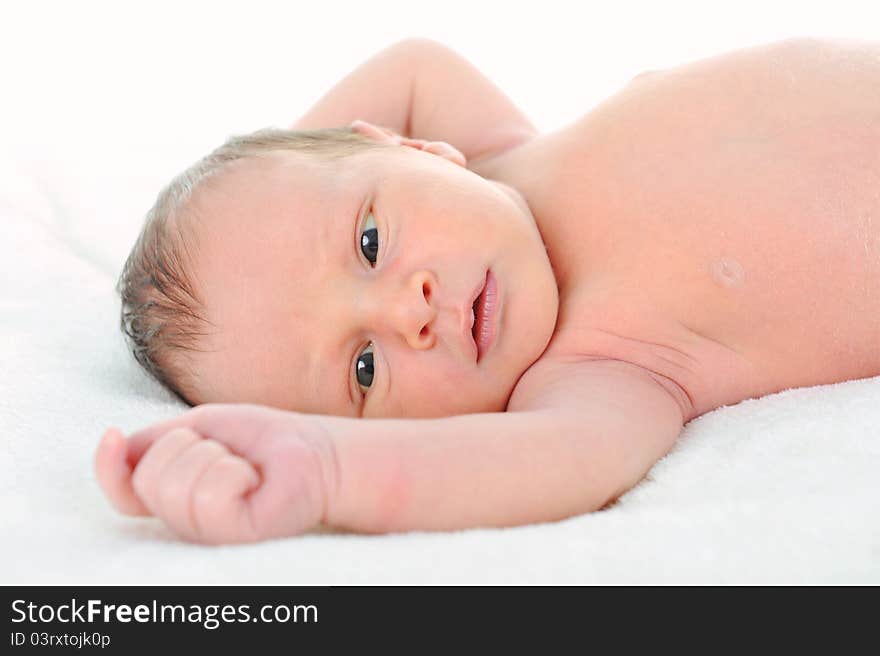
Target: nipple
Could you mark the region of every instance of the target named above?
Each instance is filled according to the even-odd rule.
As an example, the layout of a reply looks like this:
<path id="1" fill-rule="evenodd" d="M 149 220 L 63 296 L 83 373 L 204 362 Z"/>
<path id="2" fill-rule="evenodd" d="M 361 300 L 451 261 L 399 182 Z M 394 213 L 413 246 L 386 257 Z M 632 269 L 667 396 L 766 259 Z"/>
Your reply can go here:
<path id="1" fill-rule="evenodd" d="M 733 258 L 723 257 L 714 261 L 710 266 L 710 270 L 713 280 L 718 284 L 724 287 L 733 288 L 741 286 L 744 280 L 744 270 L 740 263 Z"/>

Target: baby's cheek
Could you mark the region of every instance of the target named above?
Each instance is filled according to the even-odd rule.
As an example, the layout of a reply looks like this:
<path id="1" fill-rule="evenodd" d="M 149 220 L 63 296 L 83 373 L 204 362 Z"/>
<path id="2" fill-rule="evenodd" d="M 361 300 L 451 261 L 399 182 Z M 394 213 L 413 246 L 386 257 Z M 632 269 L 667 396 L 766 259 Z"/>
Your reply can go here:
<path id="1" fill-rule="evenodd" d="M 464 370 L 460 367 L 445 366 L 437 363 L 433 366 L 427 366 L 425 371 L 413 371 L 406 382 L 402 384 L 395 395 L 395 416 L 406 417 L 441 417 L 487 410 L 491 400 L 481 385 L 482 378 L 476 368 L 471 371 Z"/>

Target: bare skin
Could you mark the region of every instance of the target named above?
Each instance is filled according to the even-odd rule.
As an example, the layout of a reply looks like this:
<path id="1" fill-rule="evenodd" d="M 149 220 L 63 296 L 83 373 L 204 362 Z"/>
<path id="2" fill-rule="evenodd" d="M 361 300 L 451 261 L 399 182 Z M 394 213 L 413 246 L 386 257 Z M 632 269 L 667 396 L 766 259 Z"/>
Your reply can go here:
<path id="1" fill-rule="evenodd" d="M 455 528 L 545 521 L 599 508 L 636 483 L 673 443 L 684 423 L 717 407 L 788 388 L 880 375 L 880 232 L 880 48 L 795 40 L 732 53 L 635 78 L 626 88 L 563 130 L 538 136 L 515 108 L 487 87 L 480 88 L 490 119 L 482 128 L 430 110 L 402 118 L 371 107 L 346 108 L 345 92 L 363 98 L 358 82 L 375 88 L 378 64 L 341 84 L 300 121 L 300 128 L 349 123 L 355 110 L 393 135 L 409 127 L 422 142 L 400 146 L 420 149 L 430 141 L 439 161 L 411 160 L 455 189 L 463 162 L 487 184 L 473 183 L 474 200 L 460 197 L 454 217 L 489 200 L 510 213 L 511 225 L 531 217 L 547 250 L 532 249 L 525 232 L 489 231 L 464 223 L 452 226 L 452 242 L 476 230 L 488 250 L 521 243 L 525 269 L 501 264 L 500 286 L 511 312 L 521 312 L 522 322 L 502 326 L 496 346 L 506 357 L 485 362 L 492 377 L 474 379 L 450 351 L 436 361 L 447 368 L 435 379 L 417 365 L 447 331 L 442 321 L 400 312 L 398 325 L 377 314 L 370 329 L 388 344 L 394 336 L 409 395 L 377 397 L 373 416 L 402 416 L 407 407 L 424 417 L 445 414 L 424 399 L 451 378 L 456 386 L 469 385 L 470 415 L 420 420 L 353 420 L 314 405 L 315 416 L 248 405 L 207 405 L 125 439 L 112 428 L 96 453 L 99 480 L 111 501 L 124 513 L 158 515 L 184 538 L 212 542 L 246 541 L 299 533 L 320 522 L 366 531 Z M 424 248 L 389 280 L 435 270 L 444 273 L 422 288 L 459 297 L 481 250 L 468 250 L 461 268 L 444 268 L 441 251 Z M 244 327 L 255 315 L 221 299 L 237 279 L 210 267 L 211 245 L 206 242 L 203 282 L 215 281 L 214 305 L 224 325 Z M 219 399 L 279 404 L 281 385 L 254 386 L 237 381 L 235 391 Z M 401 192 L 395 205 L 423 213 L 415 222 L 426 236 L 438 216 Z M 215 394 L 243 368 L 218 357 L 211 375 Z M 273 371 L 269 358 L 261 380 L 281 380 L 285 366 Z M 472 81 L 457 64 L 450 63 L 450 79 Z M 352 321 L 342 304 L 332 323 Z M 557 294 L 542 292 L 550 270 Z M 516 344 L 536 359 L 516 361 Z M 506 412 L 497 408 L 499 388 L 505 390 Z M 530 315 L 526 308 L 537 300 L 548 305 Z M 509 203 L 495 189 L 515 190 Z M 214 471 L 217 466 L 238 472 L 227 477 Z"/>
<path id="2" fill-rule="evenodd" d="M 841 47 L 828 43 L 793 41 L 740 51 L 634 79 L 624 90 L 569 127 L 528 144 L 478 169 L 480 173 L 506 182 L 522 191 L 540 222 L 560 286 L 560 319 L 545 360 L 577 353 L 618 358 L 638 364 L 675 382 L 687 396 L 682 406 L 686 421 L 720 406 L 786 389 L 868 377 L 880 373 L 880 96 L 880 46 Z M 554 181 L 552 194 L 526 171 L 526 162 Z"/>

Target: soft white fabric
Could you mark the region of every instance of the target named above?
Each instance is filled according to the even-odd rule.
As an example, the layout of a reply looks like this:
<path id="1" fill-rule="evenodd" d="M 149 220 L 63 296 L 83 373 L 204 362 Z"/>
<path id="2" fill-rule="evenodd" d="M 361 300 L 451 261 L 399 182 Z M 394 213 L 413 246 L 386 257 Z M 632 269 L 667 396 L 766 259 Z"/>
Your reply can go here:
<path id="1" fill-rule="evenodd" d="M 0 263 L 0 367 L 4 373 L 0 395 L 2 546 L 2 583 L 374 583 L 517 582 L 540 583 L 658 582 L 880 582 L 880 378 L 790 391 L 715 411 L 691 422 L 673 451 L 653 468 L 648 478 L 607 511 L 550 524 L 507 529 L 377 536 L 324 533 L 247 547 L 206 548 L 179 543 L 155 520 L 124 518 L 113 513 L 96 486 L 91 469 L 94 444 L 108 424 L 130 431 L 177 413 L 183 408 L 139 370 L 127 353 L 118 328 L 118 302 L 112 286 L 132 239 L 155 180 L 93 180 L 58 153 L 9 148 L 0 168 Z M 157 165 L 162 156 L 145 148 L 138 156 Z M 97 187 L 107 185 L 116 191 L 102 197 Z"/>

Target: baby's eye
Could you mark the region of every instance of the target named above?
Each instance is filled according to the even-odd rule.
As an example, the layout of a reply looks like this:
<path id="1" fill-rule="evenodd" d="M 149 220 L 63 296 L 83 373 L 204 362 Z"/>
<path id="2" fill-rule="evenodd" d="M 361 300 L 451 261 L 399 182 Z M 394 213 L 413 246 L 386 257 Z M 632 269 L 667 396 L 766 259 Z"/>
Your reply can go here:
<path id="1" fill-rule="evenodd" d="M 356 375 L 358 383 L 364 391 L 370 387 L 373 381 L 374 373 L 373 344 L 369 343 L 361 353 L 358 358 L 356 364 Z"/>
<path id="2" fill-rule="evenodd" d="M 367 215 L 364 224 L 364 229 L 361 235 L 361 249 L 364 255 L 371 264 L 375 264 L 379 248 L 378 231 L 371 210 Z"/>

